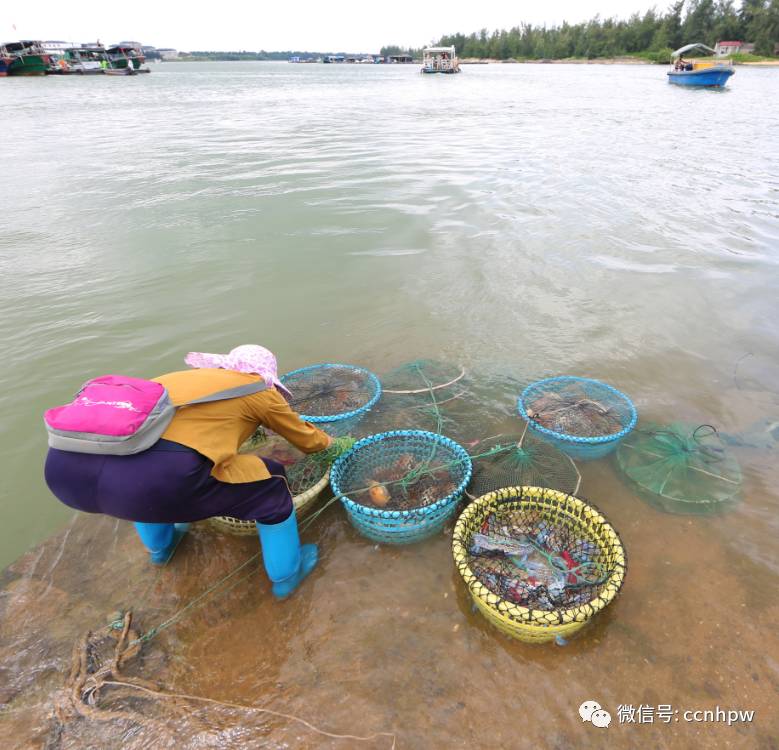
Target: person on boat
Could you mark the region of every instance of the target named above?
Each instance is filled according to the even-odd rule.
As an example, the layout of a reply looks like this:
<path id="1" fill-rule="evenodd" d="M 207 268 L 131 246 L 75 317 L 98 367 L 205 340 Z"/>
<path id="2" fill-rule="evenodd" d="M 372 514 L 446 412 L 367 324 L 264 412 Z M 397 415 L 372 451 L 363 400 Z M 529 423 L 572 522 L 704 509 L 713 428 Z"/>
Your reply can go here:
<path id="1" fill-rule="evenodd" d="M 180 404 L 229 389 L 263 381 L 266 388 L 247 396 L 180 407 L 158 442 L 148 449 L 131 455 L 98 455 L 49 448 L 45 465 L 45 479 L 52 493 L 67 506 L 89 513 L 101 513 L 132 522 L 153 563 L 163 565 L 169 561 L 191 522 L 222 515 L 256 522 L 261 545 L 264 566 L 276 598 L 288 597 L 317 564 L 318 550 L 315 544 L 300 545 L 295 512 L 283 465 L 273 460 L 237 452 L 260 425 L 273 430 L 306 454 L 330 448 L 333 438 L 295 414 L 285 397 L 291 395 L 278 378 L 276 357 L 264 347 L 244 344 L 225 354 L 189 353 L 184 361 L 193 369 L 169 373 L 153 379 L 166 388 L 173 403 Z"/>

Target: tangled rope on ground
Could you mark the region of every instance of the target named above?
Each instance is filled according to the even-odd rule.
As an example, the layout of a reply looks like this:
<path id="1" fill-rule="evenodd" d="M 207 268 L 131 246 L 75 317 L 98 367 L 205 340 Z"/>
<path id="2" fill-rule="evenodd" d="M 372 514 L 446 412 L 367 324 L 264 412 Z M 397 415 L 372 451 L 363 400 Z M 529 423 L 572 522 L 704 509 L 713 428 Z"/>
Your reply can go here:
<path id="1" fill-rule="evenodd" d="M 346 739 L 361 742 L 370 742 L 383 738 L 391 739 L 391 750 L 396 746 L 396 734 L 388 732 L 379 732 L 366 736 L 328 732 L 297 716 L 272 709 L 223 701 L 201 696 L 166 691 L 153 682 L 124 674 L 122 668 L 139 654 L 143 641 L 131 627 L 132 613 L 128 612 L 99 631 L 86 633 L 74 646 L 69 674 L 62 689 L 55 699 L 54 714 L 61 724 L 65 725 L 79 718 L 101 721 L 120 720 L 143 724 L 161 734 L 172 734 L 171 728 L 166 726 L 164 718 L 150 718 L 146 712 L 134 712 L 128 709 L 109 708 L 105 704 L 140 694 L 164 701 L 169 718 L 185 718 L 189 726 L 199 730 L 208 729 L 207 725 L 195 717 L 188 703 L 200 703 L 281 718 L 301 724 L 319 735 L 335 739 Z M 115 644 L 107 661 L 100 653 L 114 637 Z"/>

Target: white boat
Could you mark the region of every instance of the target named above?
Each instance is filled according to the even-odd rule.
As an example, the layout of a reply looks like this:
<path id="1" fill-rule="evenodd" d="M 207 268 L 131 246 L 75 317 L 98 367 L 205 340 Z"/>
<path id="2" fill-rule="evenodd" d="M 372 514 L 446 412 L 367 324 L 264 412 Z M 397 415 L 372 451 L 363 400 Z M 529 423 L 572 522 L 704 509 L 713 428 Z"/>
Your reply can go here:
<path id="1" fill-rule="evenodd" d="M 72 47 L 66 50 L 65 60 L 71 72 L 82 75 L 85 74 L 101 74 L 108 65 L 104 48 L 93 46 L 95 47 Z"/>
<path id="2" fill-rule="evenodd" d="M 451 74 L 460 72 L 460 68 L 459 61 L 456 55 L 455 46 L 449 47 L 432 47 L 423 49 L 423 65 L 421 71 L 423 73 L 438 73 Z"/>

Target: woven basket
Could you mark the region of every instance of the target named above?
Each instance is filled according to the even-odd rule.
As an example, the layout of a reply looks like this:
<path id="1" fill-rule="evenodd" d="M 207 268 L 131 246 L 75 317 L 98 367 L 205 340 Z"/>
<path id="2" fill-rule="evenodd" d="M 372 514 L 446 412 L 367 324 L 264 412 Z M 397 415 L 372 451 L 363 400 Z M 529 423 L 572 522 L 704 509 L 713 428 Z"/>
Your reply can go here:
<path id="1" fill-rule="evenodd" d="M 328 470 L 316 484 L 304 492 L 293 497 L 293 502 L 296 515 L 299 519 L 310 509 L 323 490 L 327 487 L 331 473 Z M 224 516 L 226 517 L 213 517 L 209 519 L 211 525 L 224 532 L 240 536 L 257 535 L 256 522 L 243 520 Z"/>
<path id="2" fill-rule="evenodd" d="M 350 452 L 337 460 L 331 470 L 331 484 L 335 495 L 340 497 L 351 523 L 364 536 L 376 542 L 392 544 L 407 544 L 420 541 L 440 532 L 446 520 L 453 515 L 473 472 L 471 461 L 465 449 L 446 437 L 433 433 L 415 430 L 403 430 L 382 433 L 364 439 L 356 443 Z M 406 510 L 386 510 L 367 506 L 350 499 L 343 488 L 353 486 L 354 474 L 365 468 L 385 466 L 400 455 L 411 454 L 422 461 L 431 448 L 450 459 L 458 483 L 455 490 L 445 497 L 429 505 Z"/>
<path id="3" fill-rule="evenodd" d="M 497 628 L 512 637 L 525 642 L 538 643 L 554 640 L 558 636 L 568 637 L 579 630 L 596 614 L 614 600 L 623 585 L 627 563 L 626 554 L 618 534 L 597 509 L 576 497 L 554 490 L 536 487 L 510 487 L 484 495 L 468 505 L 459 518 L 454 529 L 452 547 L 455 564 L 480 612 Z M 605 554 L 603 561 L 611 572 L 596 597 L 587 603 L 573 608 L 549 611 L 528 609 L 502 598 L 491 591 L 479 580 L 469 566 L 468 550 L 473 534 L 479 530 L 486 518 L 502 507 L 512 510 L 523 509 L 540 513 L 553 526 L 566 525 L 595 543 Z"/>
<path id="4" fill-rule="evenodd" d="M 531 431 L 539 437 L 550 442 L 573 458 L 581 461 L 594 460 L 605 456 L 615 450 L 621 441 L 635 427 L 638 417 L 635 407 L 630 399 L 626 395 L 609 385 L 593 379 L 573 376 L 559 376 L 534 382 L 524 390 L 518 400 L 518 410 L 521 417 L 529 424 Z M 539 424 L 528 415 L 528 409 L 535 399 L 558 388 L 565 387 L 570 385 L 580 386 L 592 397 L 599 397 L 610 403 L 619 413 L 622 429 L 616 433 L 589 437 L 554 431 Z"/>

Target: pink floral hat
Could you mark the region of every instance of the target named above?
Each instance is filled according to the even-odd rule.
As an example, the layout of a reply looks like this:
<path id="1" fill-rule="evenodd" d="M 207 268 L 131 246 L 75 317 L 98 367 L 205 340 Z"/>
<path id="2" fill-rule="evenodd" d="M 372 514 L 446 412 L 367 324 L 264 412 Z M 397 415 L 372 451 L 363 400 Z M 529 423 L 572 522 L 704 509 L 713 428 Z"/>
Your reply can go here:
<path id="1" fill-rule="evenodd" d="M 277 361 L 275 355 L 264 347 L 257 345 L 243 345 L 235 348 L 227 354 L 219 354 L 191 352 L 185 357 L 185 363 L 194 368 L 216 368 L 227 369 L 245 373 L 259 374 L 268 385 L 273 385 L 287 396 L 291 396 L 290 392 L 280 381 L 277 371 Z"/>

